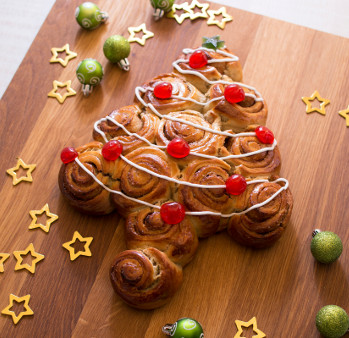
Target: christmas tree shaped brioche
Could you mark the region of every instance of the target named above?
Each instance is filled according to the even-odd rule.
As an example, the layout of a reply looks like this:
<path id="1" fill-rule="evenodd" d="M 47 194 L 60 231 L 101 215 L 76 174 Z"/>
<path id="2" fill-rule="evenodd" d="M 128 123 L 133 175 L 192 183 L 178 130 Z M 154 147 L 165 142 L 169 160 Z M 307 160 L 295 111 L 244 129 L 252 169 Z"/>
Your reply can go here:
<path id="1" fill-rule="evenodd" d="M 93 134 L 94 141 L 77 149 L 65 148 L 62 152 L 63 163 L 59 175 L 60 189 L 71 205 L 83 212 L 100 215 L 116 211 L 125 218 L 125 239 L 128 250 L 120 253 L 111 264 L 110 277 L 115 291 L 128 305 L 142 309 L 153 309 L 166 303 L 180 287 L 183 277 L 183 267 L 191 261 L 198 247 L 199 238 L 207 237 L 226 229 L 228 234 L 241 244 L 257 248 L 268 247 L 280 238 L 288 223 L 292 209 L 292 196 L 286 179 L 279 177 L 281 158 L 273 133 L 265 127 L 268 111 L 264 98 L 256 89 L 242 82 L 242 69 L 238 58 L 225 47 L 219 48 L 204 43 L 202 48 L 186 49 L 173 63 L 173 72 L 159 75 L 135 88 L 135 100 L 133 104 L 117 109 L 95 123 Z"/>

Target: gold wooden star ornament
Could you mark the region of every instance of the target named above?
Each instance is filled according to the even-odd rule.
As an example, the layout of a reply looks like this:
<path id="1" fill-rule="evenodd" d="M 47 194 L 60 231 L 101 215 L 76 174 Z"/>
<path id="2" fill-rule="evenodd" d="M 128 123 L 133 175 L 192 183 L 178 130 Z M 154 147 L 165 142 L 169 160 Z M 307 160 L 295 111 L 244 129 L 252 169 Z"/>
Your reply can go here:
<path id="1" fill-rule="evenodd" d="M 207 23 L 209 25 L 216 25 L 223 30 L 225 28 L 225 24 L 233 20 L 233 17 L 226 12 L 226 8 L 224 7 L 219 8 L 221 9 L 215 10 L 208 10 L 207 12 L 209 16 L 209 20 L 208 18 Z M 215 17 L 219 15 L 222 15 L 222 21 L 217 20 Z"/>
<path id="2" fill-rule="evenodd" d="M 177 22 L 178 24 L 182 24 L 185 19 L 190 18 L 195 14 L 188 4 L 188 2 L 185 2 L 181 4 L 173 4 L 171 11 L 167 14 L 167 17 L 170 18 L 174 18 Z M 177 10 L 178 12 L 179 10 L 183 10 L 183 13 L 180 15 L 176 14 Z M 195 3 L 194 6 L 193 8 L 195 8 Z"/>
<path id="3" fill-rule="evenodd" d="M 25 269 L 34 274 L 36 269 L 36 264 L 41 261 L 45 258 L 45 256 L 39 253 L 35 252 L 35 250 L 32 242 L 24 251 L 14 251 L 13 253 L 17 261 L 15 268 L 15 271 Z M 29 252 L 31 256 L 35 258 L 36 259 L 33 259 L 30 265 L 27 263 L 23 264 L 23 259 L 25 259 L 21 256 L 26 256 Z"/>
<path id="4" fill-rule="evenodd" d="M 32 221 L 29 227 L 30 230 L 40 228 L 47 233 L 49 232 L 51 224 L 58 219 L 58 216 L 50 212 L 48 204 L 47 203 L 39 210 L 33 210 L 29 211 L 30 216 L 32 217 Z M 41 224 L 42 223 L 37 223 L 37 217 L 38 215 L 42 215 L 45 211 L 45 213 L 48 219 L 46 220 L 45 225 Z"/>
<path id="5" fill-rule="evenodd" d="M 77 53 L 70 51 L 70 48 L 68 43 L 61 48 L 59 48 L 53 47 L 51 50 L 52 55 L 53 55 L 50 60 L 50 63 L 55 63 L 59 62 L 63 67 L 66 67 L 69 61 L 77 56 Z M 66 56 L 64 59 L 58 57 L 58 53 L 63 53 L 61 52 L 65 52 Z"/>
<path id="6" fill-rule="evenodd" d="M 15 296 L 17 295 L 10 294 L 9 301 L 10 299 L 10 304 L 4 309 L 0 312 L 4 315 L 8 315 L 12 317 L 13 322 L 15 325 L 20 321 L 23 316 L 29 316 L 34 314 L 33 310 L 29 307 L 30 294 L 22 297 Z M 14 300 L 16 303 L 20 303 L 24 302 L 23 306 L 26 310 L 21 312 L 17 315 L 14 311 L 11 311 L 11 309 L 14 305 Z"/>
<path id="7" fill-rule="evenodd" d="M 319 113 L 323 115 L 327 114 L 326 113 L 325 108 L 326 104 L 327 106 L 330 102 L 330 100 L 325 99 L 321 97 L 317 90 L 311 95 L 313 96 L 309 97 L 302 97 L 303 102 L 306 104 L 306 113 L 318 112 Z M 312 103 L 315 99 L 320 102 L 320 108 L 314 108 L 312 107 Z"/>
<path id="8" fill-rule="evenodd" d="M 246 327 L 245 328 L 252 326 L 251 325 L 253 326 L 253 331 L 258 335 L 254 335 L 251 337 L 256 338 L 262 338 L 267 336 L 262 332 L 262 331 L 257 328 L 257 322 L 256 317 L 253 317 L 252 319 L 247 322 L 244 322 L 239 320 L 235 320 L 235 323 L 238 329 L 238 331 L 235 335 L 234 338 L 244 338 L 240 335 L 244 332 L 243 331 L 242 327 Z"/>
<path id="9" fill-rule="evenodd" d="M 207 11 L 209 7 L 209 4 L 206 3 L 202 4 L 198 1 L 197 0 L 193 0 L 190 5 L 189 7 L 192 11 L 194 13 L 190 15 L 190 20 L 194 20 L 198 18 L 207 18 L 209 17 Z M 193 11 L 196 9 L 194 8 L 198 8 L 202 11 L 197 12 Z"/>
<path id="10" fill-rule="evenodd" d="M 150 31 L 147 30 L 146 27 L 145 23 L 144 23 L 137 27 L 128 27 L 128 32 L 129 30 L 130 35 L 128 39 L 129 42 L 136 42 L 143 46 L 145 45 L 146 40 L 153 37 L 154 35 L 154 33 Z M 142 38 L 140 38 L 136 37 L 136 33 L 139 33 L 141 30 L 143 34 Z"/>
<path id="11" fill-rule="evenodd" d="M 4 263 L 10 256 L 10 254 L 6 253 L 0 253 L 0 273 L 3 273 L 4 271 Z"/>
<path id="12" fill-rule="evenodd" d="M 80 256 L 88 256 L 88 257 L 92 256 L 92 254 L 89 247 L 93 239 L 93 237 L 82 237 L 78 231 L 75 231 L 73 237 L 72 241 L 67 242 L 62 245 L 65 249 L 69 251 L 70 256 L 70 260 L 73 261 L 79 257 Z M 78 240 L 81 242 L 85 242 L 84 249 L 84 251 L 79 251 L 76 253 L 74 248 L 72 245 Z"/>
<path id="13" fill-rule="evenodd" d="M 56 80 L 54 80 L 53 83 L 53 89 L 48 93 L 48 97 L 52 97 L 57 99 L 61 104 L 64 102 L 67 97 L 76 95 L 76 91 L 75 90 L 71 88 L 71 80 L 69 80 L 63 83 Z M 62 88 L 66 87 L 67 91 L 63 94 L 63 97 L 61 94 L 57 92 L 58 88 L 58 87 Z"/>
<path id="14" fill-rule="evenodd" d="M 18 157 L 16 166 L 7 170 L 6 173 L 13 177 L 13 185 L 17 185 L 19 183 L 23 181 L 30 182 L 34 181 L 33 180 L 31 173 L 33 172 L 36 167 L 36 164 L 30 164 L 28 165 L 24 163 L 22 159 L 19 158 Z M 25 170 L 27 170 L 26 175 L 26 176 L 17 177 L 17 171 L 18 171 L 20 167 Z"/>
<path id="15" fill-rule="evenodd" d="M 344 118 L 345 118 L 346 122 L 346 126 L 349 127 L 349 105 L 348 108 L 344 110 L 339 111 L 339 113 L 338 114 Z"/>

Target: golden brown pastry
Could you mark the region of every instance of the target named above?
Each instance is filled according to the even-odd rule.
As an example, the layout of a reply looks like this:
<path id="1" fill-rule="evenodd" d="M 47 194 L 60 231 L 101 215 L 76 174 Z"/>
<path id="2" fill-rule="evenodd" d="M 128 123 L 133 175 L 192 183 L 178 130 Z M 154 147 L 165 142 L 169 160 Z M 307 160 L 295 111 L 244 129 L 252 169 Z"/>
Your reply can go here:
<path id="1" fill-rule="evenodd" d="M 274 175 L 278 175 L 281 167 L 281 158 L 278 146 L 276 146 L 273 150 L 265 151 L 254 155 L 237 158 L 228 159 L 227 162 L 234 166 L 236 175 L 237 173 L 247 178 L 250 177 L 270 177 Z M 266 148 L 271 148 L 270 144 L 262 144 L 256 136 L 239 136 L 234 138 L 230 138 L 226 143 L 226 147 L 229 155 L 237 155 L 248 154 Z M 247 128 L 244 132 L 250 132 L 254 131 L 256 126 L 252 126 Z"/>
<path id="2" fill-rule="evenodd" d="M 99 215 L 107 214 L 113 211 L 115 207 L 112 201 L 111 194 L 99 184 L 75 162 L 62 165 L 59 174 L 59 186 L 63 195 L 69 202 L 72 205 L 82 212 Z M 114 162 L 106 161 L 101 154 L 102 143 L 98 142 L 92 142 L 76 149 L 79 154 L 78 158 L 88 170 L 89 170 L 103 183 L 112 189 L 116 187 L 117 183 L 113 174 L 117 171 L 118 161 Z"/>
<path id="3" fill-rule="evenodd" d="M 155 147 L 143 147 L 135 150 L 125 156 L 126 159 L 139 166 L 153 172 L 155 174 L 150 174 L 138 168 L 131 164 L 122 161 L 118 175 L 118 189 L 124 194 L 132 198 L 154 204 L 169 200 L 171 197 L 171 190 L 174 184 L 162 178 L 157 177 L 156 175 L 163 175 L 171 178 L 179 176 L 179 170 L 177 164 L 169 159 L 169 156 L 163 151 Z M 126 198 L 115 193 L 112 198 L 119 212 L 125 217 L 131 212 L 144 208 L 144 205 Z"/>
<path id="4" fill-rule="evenodd" d="M 182 282 L 182 268 L 174 263 L 162 252 L 154 248 L 148 248 L 143 250 L 127 250 L 121 253 L 115 258 L 110 270 L 110 277 L 112 285 L 116 293 L 129 305 L 141 309 L 153 309 L 164 305 L 173 295 L 178 289 Z"/>
<path id="5" fill-rule="evenodd" d="M 138 105 L 131 105 L 120 108 L 107 115 L 124 127 L 131 133 L 137 134 L 152 143 L 154 143 L 156 132 L 158 130 L 159 118 L 152 114 L 149 114 L 144 111 L 142 111 Z M 149 145 L 147 143 L 138 137 L 133 135 L 129 135 L 119 126 L 111 120 L 103 120 L 95 126 L 103 132 L 108 140 L 113 139 L 121 141 L 123 145 L 123 154 L 126 154 L 140 147 Z M 94 139 L 101 142 L 105 142 L 100 133 L 97 132 L 95 127 L 93 134 Z"/>
<path id="6" fill-rule="evenodd" d="M 125 227 L 127 249 L 144 249 L 148 247 L 154 247 L 163 252 L 175 263 L 184 266 L 190 262 L 196 252 L 198 245 L 198 239 L 195 231 L 189 219 L 185 218 L 181 223 L 173 225 L 166 224 L 162 219 L 159 211 L 155 211 L 148 208 L 144 208 L 138 212 L 134 212 L 127 217 Z"/>
<path id="7" fill-rule="evenodd" d="M 204 106 L 196 102 L 204 103 L 206 99 L 204 95 L 195 87 L 189 82 L 185 80 L 185 78 L 174 73 L 168 73 L 166 74 L 162 74 L 156 77 L 142 86 L 146 90 L 145 93 L 139 92 L 142 98 L 146 104 L 152 104 L 159 113 L 163 115 L 172 112 L 190 109 L 202 111 Z M 156 97 L 151 89 L 152 89 L 161 82 L 166 82 L 172 84 L 172 95 L 182 97 L 183 99 L 176 98 L 164 99 L 160 99 Z M 152 109 L 147 108 L 148 112 L 152 114 Z M 190 101 L 192 100 L 197 101 L 197 102 Z M 190 100 L 184 100 L 186 99 L 192 99 Z"/>
<path id="8" fill-rule="evenodd" d="M 284 190 L 271 201 L 265 205 L 250 211 L 244 214 L 231 216 L 227 230 L 230 236 L 236 241 L 243 245 L 258 248 L 263 248 L 271 246 L 274 242 L 278 240 L 284 231 L 290 219 L 293 203 L 291 192 L 288 190 Z M 237 207 L 240 210 L 245 210 L 268 199 L 282 187 L 284 183 L 276 182 L 277 183 L 268 182 L 249 185 L 247 189 L 237 200 L 239 201 Z"/>
<path id="9" fill-rule="evenodd" d="M 245 129 L 250 125 L 254 124 L 261 125 L 265 125 L 267 117 L 268 111 L 265 101 L 257 101 L 251 96 L 246 96 L 244 101 L 237 103 L 229 103 L 224 97 L 224 90 L 227 85 L 221 84 L 212 85 L 206 95 L 208 101 L 217 98 L 222 97 L 221 100 L 210 102 L 204 109 L 205 113 L 205 117 L 209 122 L 212 114 L 219 115 L 222 121 L 222 125 L 221 126 L 222 130 L 228 130 L 230 129 L 236 132 L 239 132 Z M 253 90 L 242 87 L 245 93 L 252 94 L 258 97 L 258 96 Z"/>
<path id="10" fill-rule="evenodd" d="M 187 211 L 211 211 L 221 213 L 230 213 L 234 206 L 234 202 L 226 192 L 224 188 L 199 188 L 180 185 L 175 199 L 184 205 Z M 203 185 L 224 185 L 230 175 L 231 167 L 226 163 L 218 159 L 216 160 L 197 159 L 190 163 L 182 173 L 182 180 L 193 183 Z M 195 227 L 199 237 L 207 237 L 223 229 L 227 226 L 228 219 L 218 216 L 204 215 L 202 216 L 189 216 Z"/>
<path id="11" fill-rule="evenodd" d="M 242 82 L 242 70 L 241 66 L 240 61 L 233 61 L 231 62 L 216 62 L 210 63 L 203 67 L 195 70 L 206 77 L 210 81 L 217 81 L 222 79 L 227 80 L 238 82 Z M 211 85 L 199 77 L 195 75 L 189 74 L 185 74 L 181 73 L 178 69 L 174 68 L 174 71 L 185 77 L 186 79 L 202 92 L 206 94 L 206 92 Z M 212 50 L 206 50 L 205 52 L 208 60 L 216 60 L 227 58 L 227 56 L 221 54 L 216 51 Z M 179 62 L 178 66 L 180 70 L 189 71 L 193 70 L 188 63 L 184 62 Z M 180 59 L 189 60 L 191 54 L 187 54 L 183 53 L 177 58 Z M 226 47 L 220 50 L 226 53 L 232 54 Z"/>

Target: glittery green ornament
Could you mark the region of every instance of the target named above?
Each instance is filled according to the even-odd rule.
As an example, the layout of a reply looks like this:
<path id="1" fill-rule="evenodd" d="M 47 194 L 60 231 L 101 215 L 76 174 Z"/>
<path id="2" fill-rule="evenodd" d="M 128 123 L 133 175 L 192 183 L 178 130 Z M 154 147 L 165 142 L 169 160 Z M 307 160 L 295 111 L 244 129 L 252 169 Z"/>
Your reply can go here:
<path id="1" fill-rule="evenodd" d="M 91 2 L 85 2 L 76 8 L 75 15 L 77 21 L 79 25 L 83 28 L 88 30 L 92 30 L 98 27 L 101 23 L 105 22 L 108 18 L 108 14 L 106 12 L 100 11 L 99 7 L 95 4 Z"/>
<path id="2" fill-rule="evenodd" d="M 88 96 L 92 92 L 92 88 L 100 83 L 102 79 L 104 74 L 102 65 L 96 60 L 89 58 L 85 59 L 79 63 L 77 68 L 76 73 L 78 79 L 83 85 L 82 89 L 85 96 Z"/>
<path id="3" fill-rule="evenodd" d="M 156 20 L 160 19 L 164 14 L 165 12 L 169 12 L 171 9 L 174 3 L 174 0 L 150 0 L 151 4 L 154 9 L 154 11 L 153 15 L 155 19 Z"/>
<path id="4" fill-rule="evenodd" d="M 332 232 L 328 231 L 323 231 L 315 230 L 313 233 L 313 238 L 311 242 L 311 251 L 315 259 L 322 263 L 326 264 L 331 263 L 338 259 L 342 252 L 343 248 L 342 242 L 338 235 Z"/>
<path id="5" fill-rule="evenodd" d="M 203 330 L 201 325 L 200 324 L 200 323 L 195 320 L 188 318 L 182 318 L 177 321 L 173 324 L 168 324 L 163 327 L 162 330 L 166 335 L 176 338 L 203 338 L 204 336 Z"/>
<path id="6" fill-rule="evenodd" d="M 129 71 L 129 63 L 127 58 L 130 53 L 130 44 L 127 39 L 120 35 L 113 35 L 108 38 L 105 42 L 103 46 L 103 50 L 104 54 L 109 61 L 113 63 L 117 63 L 122 70 Z"/>
<path id="7" fill-rule="evenodd" d="M 324 337 L 329 338 L 339 338 L 343 336 L 348 331 L 349 327 L 349 318 L 345 310 L 338 306 L 334 305 L 327 305 L 320 309 L 316 316 L 316 326 L 319 331 Z"/>

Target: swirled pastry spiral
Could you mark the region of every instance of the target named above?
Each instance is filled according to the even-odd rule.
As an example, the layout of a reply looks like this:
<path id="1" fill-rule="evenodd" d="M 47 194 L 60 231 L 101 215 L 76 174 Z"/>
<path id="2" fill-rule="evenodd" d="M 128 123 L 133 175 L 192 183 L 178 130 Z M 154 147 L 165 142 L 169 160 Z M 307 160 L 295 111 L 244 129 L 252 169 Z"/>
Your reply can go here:
<path id="1" fill-rule="evenodd" d="M 197 102 L 203 103 L 206 99 L 204 95 L 200 91 L 184 78 L 174 73 L 168 73 L 166 74 L 162 74 L 143 85 L 145 92 L 142 96 L 143 100 L 148 104 L 150 103 L 162 114 L 189 109 L 201 111 L 204 107 Z M 155 86 L 162 82 L 166 82 L 172 84 L 172 96 L 178 96 L 182 98 L 159 99 L 155 96 L 153 90 Z M 148 112 L 153 112 L 149 109 L 148 107 Z"/>
<path id="2" fill-rule="evenodd" d="M 98 215 L 107 214 L 113 211 L 115 207 L 112 201 L 111 194 L 102 187 L 75 162 L 62 165 L 59 175 L 59 183 L 60 189 L 71 205 L 84 212 Z M 79 154 L 79 159 L 83 164 L 87 168 L 102 182 L 109 185 L 111 188 L 116 187 L 117 183 L 113 175 L 117 170 L 118 162 L 112 162 L 106 161 L 101 154 L 102 143 L 98 142 L 92 142 L 76 149 Z"/>
<path id="3" fill-rule="evenodd" d="M 206 77 L 210 81 L 217 81 L 222 79 L 230 81 L 242 82 L 242 70 L 241 66 L 240 61 L 232 61 L 230 62 L 216 62 L 210 63 L 203 67 L 195 70 Z M 175 69 L 174 71 L 184 76 L 191 83 L 202 92 L 205 93 L 211 85 L 208 82 L 203 80 L 199 77 L 195 75 L 191 74 L 185 74 Z M 206 50 L 205 53 L 207 55 L 207 59 L 211 61 L 216 60 L 221 60 L 227 57 L 213 50 Z M 188 71 L 192 70 L 188 62 L 181 62 L 177 64 L 181 70 Z M 189 60 L 190 54 L 183 53 L 177 59 Z M 220 50 L 226 52 L 233 55 L 226 47 Z"/>
<path id="4" fill-rule="evenodd" d="M 231 237 L 238 242 L 244 245 L 256 248 L 262 248 L 270 246 L 280 238 L 286 227 L 290 218 L 293 205 L 292 196 L 289 189 L 282 191 L 271 201 L 265 205 L 241 215 L 235 215 L 231 217 L 227 230 Z M 242 211 L 252 206 L 265 201 L 280 189 L 280 183 L 267 182 L 248 186 L 247 190 L 239 198 L 240 203 L 237 207 Z"/>
<path id="5" fill-rule="evenodd" d="M 190 262 L 196 251 L 198 244 L 198 239 L 193 226 L 188 218 L 185 218 L 181 223 L 173 225 L 166 224 L 162 219 L 159 211 L 154 211 L 149 208 L 145 208 L 137 212 L 135 212 L 129 215 L 126 220 L 125 230 L 126 234 L 126 244 L 128 249 L 144 249 L 148 247 L 154 247 L 163 252 L 175 263 L 184 266 Z"/>
<path id="6" fill-rule="evenodd" d="M 131 306 L 142 309 L 153 309 L 164 305 L 173 295 L 178 289 L 182 282 L 182 271 L 181 267 L 175 264 L 169 259 L 167 255 L 154 248 L 149 248 L 142 250 L 127 250 L 121 253 L 115 258 L 110 270 L 110 276 L 112 285 L 115 291 L 125 302 Z"/>
<path id="7" fill-rule="evenodd" d="M 204 111 L 206 112 L 205 117 L 210 121 L 210 115 L 213 112 L 220 116 L 222 120 L 222 130 L 232 129 L 234 131 L 239 132 L 245 129 L 250 125 L 254 124 L 261 125 L 265 125 L 267 117 L 268 111 L 265 101 L 256 101 L 252 96 L 246 96 L 244 101 L 237 103 L 229 103 L 224 97 L 224 90 L 226 86 L 225 84 L 216 84 L 211 86 L 206 95 L 208 100 L 210 100 L 221 97 L 221 100 L 212 102 L 205 106 Z M 245 93 L 251 94 L 257 97 L 257 93 L 250 89 L 242 87 Z"/>

